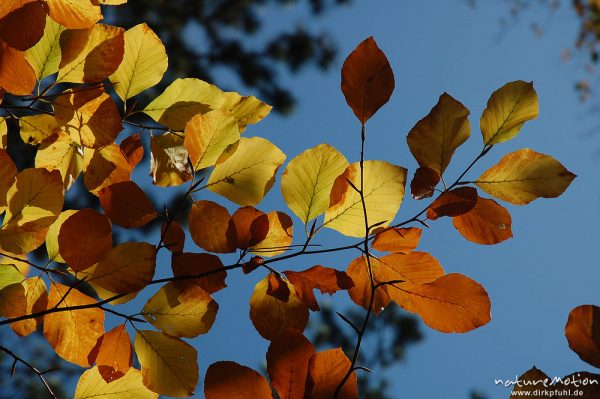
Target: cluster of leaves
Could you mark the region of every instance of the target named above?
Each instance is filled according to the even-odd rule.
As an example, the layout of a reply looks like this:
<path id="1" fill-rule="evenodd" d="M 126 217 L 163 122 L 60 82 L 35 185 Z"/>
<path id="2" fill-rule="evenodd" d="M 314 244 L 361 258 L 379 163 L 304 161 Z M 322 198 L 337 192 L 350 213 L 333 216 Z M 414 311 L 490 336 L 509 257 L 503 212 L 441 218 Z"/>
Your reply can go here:
<path id="1" fill-rule="evenodd" d="M 125 1 L 10 0 L 0 7 L 0 88 L 26 105 L 0 104 L 6 115 L 1 121 L 0 178 L 0 212 L 4 212 L 0 240 L 0 325 L 8 325 L 20 337 L 42 328 L 46 339 L 61 358 L 87 369 L 80 377 L 74 396 L 79 399 L 117 394 L 124 397 L 191 396 L 199 379 L 197 351 L 185 340 L 209 332 L 220 308 L 211 295 L 225 288 L 227 273 L 238 268 L 245 273 L 267 271 L 250 298 L 250 318 L 258 333 L 271 342 L 267 354 L 268 381 L 254 370 L 232 362 L 217 362 L 209 367 L 203 383 L 206 398 L 270 398 L 274 389 L 280 398 L 358 398 L 356 371 L 365 369 L 356 362 L 369 320 L 392 302 L 421 317 L 428 326 L 442 332 L 468 332 L 490 321 L 490 299 L 482 286 L 465 275 L 446 272 L 432 254 L 416 251 L 423 230 L 416 226 L 448 216 L 463 237 L 479 244 L 495 244 L 512 237 L 509 211 L 491 199 L 480 197 L 476 188 L 511 204 L 524 205 L 540 197 L 559 197 L 575 176 L 553 158 L 526 148 L 507 155 L 473 182 L 462 178 L 497 144 L 516 137 L 525 122 L 538 116 L 538 99 L 531 82 L 511 82 L 493 93 L 480 120 L 484 149 L 451 185 L 443 177 L 456 149 L 470 137 L 469 110 L 445 92 L 431 111 L 407 134 L 408 145 L 419 165 L 409 186 L 417 201 L 439 195 L 416 216 L 394 223 L 405 193 L 407 169 L 384 161 L 365 159 L 366 123 L 389 99 L 394 89 L 394 76 L 388 60 L 372 38 L 365 39 L 348 57 L 342 69 L 342 92 L 362 126 L 360 162 L 351 163 L 333 147 L 324 143 L 300 153 L 286 165 L 281 178 L 281 195 L 290 209 L 305 227 L 306 239 L 294 245 L 292 217 L 281 211 L 263 212 L 255 207 L 272 187 L 287 156 L 266 138 L 241 136 L 248 126 L 262 120 L 272 108 L 256 98 L 222 90 L 197 78 L 177 79 L 142 109 L 131 98 L 160 82 L 169 62 L 160 39 L 144 23 L 128 30 L 101 24 L 101 4 L 117 4 Z M 311 312 L 321 310 L 313 290 L 331 294 L 346 290 L 352 301 L 368 310 L 359 326 L 341 313 L 340 317 L 357 333 L 352 360 L 339 348 L 317 352 L 303 334 Z M 143 189 L 130 178 L 143 155 L 142 134 L 129 135 L 116 144 L 116 139 L 136 114 L 144 114 L 156 124 L 136 126 L 162 132 L 149 137 L 151 157 L 150 174 L 155 185 L 165 187 L 190 184 L 175 215 L 155 210 Z M 275 265 L 298 256 L 348 250 L 361 251 L 344 272 L 321 264 L 301 271 L 274 269 Z M 113 224 L 128 229 L 138 229 L 160 216 L 163 220 L 159 242 L 114 242 Z M 99 199 L 103 212 L 92 209 L 63 209 L 65 194 L 82 173 L 85 188 Z M 6 150 L 6 136 L 18 133 L 23 141 L 37 148 L 34 167 L 19 171 Z M 314 249 L 311 244 L 323 226 L 359 240 L 345 246 Z M 157 284 L 162 285 L 135 316 L 116 310 L 144 289 Z M 191 240 L 206 252 L 184 252 L 186 232 L 173 220 L 190 198 L 193 203 L 187 216 Z M 172 276 L 155 279 L 157 252 L 170 250 Z M 232 213 L 216 202 L 192 198 L 206 188 L 240 207 Z M 29 261 L 26 255 L 44 245 L 48 257 L 44 267 Z M 105 311 L 124 319 L 124 323 L 105 332 Z M 0 349 L 28 367 L 44 382 L 43 373 L 8 349 Z M 237 253 L 237 262 L 225 266 L 219 254 Z M 26 24 L 26 31 L 14 36 L 17 24 Z M 132 367 L 134 351 L 142 370 Z M 89 296 L 81 289 L 86 284 L 94 290 Z M 155 330 L 138 328 L 147 321 Z"/>

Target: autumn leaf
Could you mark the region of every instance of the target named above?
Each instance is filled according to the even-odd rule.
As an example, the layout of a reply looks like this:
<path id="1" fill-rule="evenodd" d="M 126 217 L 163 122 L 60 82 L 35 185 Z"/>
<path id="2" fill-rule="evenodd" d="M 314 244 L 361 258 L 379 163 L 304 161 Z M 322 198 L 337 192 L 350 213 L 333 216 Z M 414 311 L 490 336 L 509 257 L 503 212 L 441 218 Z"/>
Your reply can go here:
<path id="1" fill-rule="evenodd" d="M 266 238 L 269 228 L 269 220 L 265 213 L 251 206 L 247 206 L 238 209 L 231 217 L 226 234 L 228 239 L 238 248 L 243 249 L 247 249 L 253 247 Z"/>
<path id="2" fill-rule="evenodd" d="M 132 134 L 122 141 L 119 146 L 123 154 L 126 158 L 132 170 L 135 168 L 142 159 L 144 154 L 144 148 L 139 134 Z"/>
<path id="3" fill-rule="evenodd" d="M 308 372 L 308 365 L 311 357 L 316 351 L 311 342 L 304 335 L 294 334 L 289 336 L 285 335 L 271 342 L 266 355 L 267 363 L 267 371 L 271 384 L 278 394 L 280 399 L 303 399 L 305 394 L 305 384 Z"/>
<path id="4" fill-rule="evenodd" d="M 395 86 L 394 75 L 386 56 L 379 48 L 373 37 L 369 37 L 359 44 L 346 59 L 343 65 L 341 74 L 342 78 L 341 88 L 347 102 L 356 116 L 363 125 L 388 101 L 392 94 Z"/>
<path id="5" fill-rule="evenodd" d="M 147 301 L 143 308 L 141 315 L 151 324 L 158 329 L 171 336 L 192 338 L 208 332 L 214 323 L 219 306 L 204 289 L 194 285 L 178 286 L 173 282 L 169 282 Z"/>
<path id="6" fill-rule="evenodd" d="M 163 239 L 163 243 L 168 250 L 174 253 L 179 253 L 183 252 L 185 241 L 185 233 L 181 227 L 177 222 L 173 221 L 165 221 L 161 227 L 161 236 Z"/>
<path id="7" fill-rule="evenodd" d="M 197 351 L 190 345 L 177 338 L 158 332 L 142 330 L 137 332 L 134 345 L 137 356 L 142 368 L 143 384 L 152 391 L 162 395 L 177 397 L 193 396 L 199 375 L 197 360 Z"/>
<path id="8" fill-rule="evenodd" d="M 144 226 L 156 218 L 158 215 L 152 204 L 142 189 L 135 183 L 131 181 L 126 181 L 113 184 L 100 190 L 98 194 L 101 205 L 105 213 L 113 223 L 126 228 L 138 228 Z"/>
<path id="9" fill-rule="evenodd" d="M 372 289 L 369 271 L 367 263 L 364 257 L 360 257 L 353 260 L 349 265 L 346 271 L 347 274 L 352 280 L 355 286 L 347 291 L 352 301 L 363 308 L 368 309 L 371 302 Z M 386 286 L 382 286 L 374 291 L 371 310 L 375 315 L 379 314 L 390 302 L 388 291 Z M 374 276 L 374 282 L 378 281 L 383 282 L 383 276 L 377 277 L 378 268 Z"/>
<path id="10" fill-rule="evenodd" d="M 23 142 L 32 145 L 37 145 L 57 134 L 61 132 L 60 127 L 60 123 L 54 115 L 42 114 L 36 115 L 26 116 L 19 119 L 20 135 Z"/>
<path id="11" fill-rule="evenodd" d="M 116 397 L 124 399 L 158 399 L 159 394 L 151 391 L 142 384 L 142 373 L 138 370 L 134 368 L 130 368 L 125 375 L 117 380 L 107 383 L 102 377 L 97 366 L 85 371 L 80 377 L 76 387 L 74 399 L 106 399 Z"/>
<path id="12" fill-rule="evenodd" d="M 468 212 L 459 216 L 453 217 L 453 224 L 462 236 L 468 240 L 479 244 L 490 245 L 499 243 L 512 237 L 512 232 L 511 228 L 512 220 L 510 215 L 506 209 L 490 199 L 478 197 L 475 206 Z"/>
<path id="13" fill-rule="evenodd" d="M 77 143 L 73 142 L 68 134 L 61 131 L 56 135 L 44 140 L 38 149 L 35 159 L 35 168 L 44 168 L 49 171 L 56 170 L 60 172 L 62 178 L 65 191 L 69 189 L 81 173 L 83 169 L 83 150 Z"/>
<path id="14" fill-rule="evenodd" d="M 172 265 L 173 275 L 182 279 L 176 284 L 180 287 L 184 287 L 189 284 L 196 285 L 203 289 L 210 294 L 214 293 L 226 287 L 225 281 L 227 274 L 219 257 L 210 254 L 198 253 L 187 253 L 172 253 Z M 203 277 L 193 278 L 182 278 L 188 276 L 198 276 L 203 275 Z"/>
<path id="15" fill-rule="evenodd" d="M 332 294 L 340 290 L 347 290 L 355 286 L 353 281 L 346 273 L 330 268 L 317 265 L 301 272 L 284 271 L 289 281 L 294 287 L 298 298 L 308 306 L 311 310 L 316 311 L 320 310 L 313 291 L 315 289 L 319 289 L 322 294 Z"/>
<path id="16" fill-rule="evenodd" d="M 379 227 L 386 227 L 394 218 L 399 209 L 403 199 L 406 177 L 406 169 L 383 161 L 364 161 L 363 195 L 367 212 L 369 227 L 375 224 Z M 364 237 L 366 229 L 361 196 L 355 189 L 361 187 L 361 174 L 359 162 L 348 165 L 343 174 L 337 177 L 330 194 L 330 203 L 325 215 L 324 225 L 345 235 L 355 237 Z"/>
<path id="17" fill-rule="evenodd" d="M 23 52 L 15 49 L 8 45 L 4 41 L 0 40 L 0 54 L 3 54 L 0 58 L 0 87 L 9 93 L 16 95 L 30 95 L 34 88 L 36 83 L 36 77 L 35 72 L 27 61 Z"/>
<path id="18" fill-rule="evenodd" d="M 104 311 L 98 307 L 89 307 L 91 308 L 64 311 L 46 314 L 44 318 L 44 336 L 59 356 L 70 362 L 87 368 L 90 364 L 87 356 L 95 345 L 98 338 L 104 334 Z M 97 301 L 75 289 L 71 289 L 64 285 L 52 283 L 48 298 L 48 310 L 55 307 L 62 308 L 86 305 L 95 305 Z"/>
<path id="19" fill-rule="evenodd" d="M 426 215 L 428 219 L 435 220 L 440 217 L 447 216 L 453 217 L 462 215 L 470 211 L 477 204 L 478 198 L 477 189 L 470 187 L 462 187 L 447 191 L 440 195 L 427 209 Z"/>
<path id="20" fill-rule="evenodd" d="M 277 211 L 274 211 L 267 214 L 266 217 L 268 221 L 268 231 L 264 239 L 252 246 L 252 253 L 267 257 L 275 256 L 284 252 L 289 249 L 293 239 L 293 223 L 291 218 L 285 213 Z M 255 222 L 260 223 L 255 220 L 252 226 L 256 226 Z"/>
<path id="21" fill-rule="evenodd" d="M 431 197 L 435 191 L 435 187 L 439 182 L 441 177 L 439 173 L 436 171 L 427 167 L 420 167 L 416 170 L 410 185 L 411 189 L 411 194 L 413 198 L 418 200 Z"/>
<path id="22" fill-rule="evenodd" d="M 33 277 L 28 279 L 24 279 L 22 274 L 20 279 L 0 290 L 0 312 L 3 316 L 12 318 L 40 312 L 46 310 L 48 301 L 48 296 L 46 286 L 43 280 L 38 277 Z M 42 324 L 42 316 L 10 323 L 11 328 L 20 338 L 34 333 Z M 6 269 L 8 265 L 0 265 L 0 268 Z"/>
<path id="23" fill-rule="evenodd" d="M 131 180 L 132 169 L 127 159 L 122 152 L 119 146 L 114 143 L 99 149 L 84 149 L 84 183 L 89 192 L 96 195 L 104 188 L 114 184 Z"/>
<path id="24" fill-rule="evenodd" d="M 0 149 L 0 214 L 4 213 L 6 206 L 6 196 L 9 190 L 13 184 L 15 178 L 18 172 L 16 166 L 7 151 L 3 149 Z"/>
<path id="25" fill-rule="evenodd" d="M 47 8 L 49 16 L 57 22 L 70 29 L 80 29 L 90 27 L 102 18 L 100 6 L 88 0 L 43 0 L 44 4 Z"/>
<path id="26" fill-rule="evenodd" d="M 268 115 L 272 108 L 270 105 L 266 104 L 253 96 L 242 96 L 235 92 L 226 92 L 224 95 L 223 104 L 221 105 L 222 109 L 227 110 L 232 116 L 236 120 L 240 133 L 243 133 L 248 125 L 257 123 Z"/>
<path id="27" fill-rule="evenodd" d="M 59 245 L 58 238 L 61 226 L 69 217 L 78 212 L 78 210 L 72 209 L 61 212 L 57 218 L 47 231 L 45 244 L 49 260 L 62 263 L 66 263 L 60 254 L 59 249 Z"/>
<path id="28" fill-rule="evenodd" d="M 421 237 L 422 231 L 420 228 L 410 227 L 412 228 L 399 228 L 385 229 L 382 233 L 377 233 L 372 243 L 373 248 L 379 251 L 398 253 L 407 254 L 413 251 L 418 245 Z"/>
<path id="29" fill-rule="evenodd" d="M 321 144 L 303 152 L 290 161 L 286 167 L 281 177 L 281 193 L 288 206 L 305 224 L 326 211 L 329 205 L 329 194 L 336 178 L 343 173 L 349 164 L 345 157 L 329 144 Z"/>
<path id="30" fill-rule="evenodd" d="M 124 324 L 117 326 L 110 331 L 101 336 L 94 347 L 90 352 L 88 356 L 89 364 L 97 363 L 97 369 L 103 380 L 107 383 L 123 378 L 129 370 L 132 364 L 133 357 L 131 341 Z"/>
<path id="31" fill-rule="evenodd" d="M 350 361 L 344 353 L 341 348 L 337 348 L 313 354 L 309 360 L 308 371 L 308 375 L 306 385 L 306 396 L 315 399 L 328 399 L 333 398 L 337 387 L 342 381 L 351 365 Z M 353 371 L 342 387 L 339 393 L 339 398 L 350 399 L 358 399 L 358 393 L 356 373 L 357 372 Z"/>
<path id="32" fill-rule="evenodd" d="M 525 122 L 537 118 L 538 114 L 538 100 L 537 95 L 533 87 L 533 82 L 516 81 L 507 84 L 494 92 L 489 99 L 486 108 L 483 112 L 480 122 L 480 127 L 482 132 L 484 145 L 494 145 L 509 140 L 517 135 Z"/>
<path id="33" fill-rule="evenodd" d="M 432 109 L 428 115 L 422 119 L 412 128 L 407 137 L 407 142 L 411 152 L 421 167 L 426 167 L 442 175 L 450 162 L 453 155 L 457 148 L 465 142 L 470 136 L 470 124 L 468 119 L 469 111 L 464 105 L 446 93 L 443 93 L 439 98 L 438 102 Z"/>
<path id="34" fill-rule="evenodd" d="M 66 28 L 47 16 L 46 18 L 44 30 L 42 38 L 32 47 L 25 52 L 25 57 L 28 62 L 35 71 L 36 78 L 40 81 L 58 71 L 61 57 L 60 37 Z"/>
<path id="35" fill-rule="evenodd" d="M 565 329 L 565 334 L 571 349 L 578 354 L 582 360 L 596 367 L 600 367 L 600 308 L 593 305 L 582 305 L 573 309 L 570 313 Z"/>
<path id="36" fill-rule="evenodd" d="M 9 1 L 8 8 L 3 7 L 0 13 L 0 37 L 8 44 L 17 50 L 24 51 L 36 44 L 44 34 L 44 29 L 46 18 L 46 12 L 41 3 L 35 0 L 23 0 L 19 1 Z"/>
<path id="37" fill-rule="evenodd" d="M 282 277 L 279 273 L 270 272 L 268 276 L 268 285 L 267 289 L 266 294 L 275 298 L 283 302 L 288 302 L 290 297 L 291 292 L 288 284 Z"/>
<path id="38" fill-rule="evenodd" d="M 495 197 L 517 205 L 524 205 L 540 197 L 553 198 L 560 196 L 577 176 L 570 172 L 559 162 L 550 156 L 527 149 L 523 149 L 508 154 L 501 159 L 499 163 L 493 166 L 481 175 L 475 182 L 482 190 Z"/>
<path id="39" fill-rule="evenodd" d="M 164 187 L 180 185 L 191 179 L 191 168 L 188 163 L 188 153 L 184 145 L 184 138 L 174 133 L 169 132 L 158 136 L 152 135 L 150 141 L 151 159 L 150 174 L 153 184 Z"/>
<path id="40" fill-rule="evenodd" d="M 194 242 L 200 247 L 209 252 L 222 253 L 227 253 L 232 252 L 236 249 L 235 242 L 228 236 L 227 231 L 230 221 L 230 215 L 226 208 L 214 202 L 206 200 L 201 200 L 193 203 L 188 217 L 190 234 Z"/>
<path id="41" fill-rule="evenodd" d="M 271 388 L 269 384 L 264 377 L 257 372 L 247 367 L 231 361 L 220 361 L 210 365 L 206 374 L 204 388 L 204 394 L 206 399 L 253 399 L 257 398 L 266 399 L 272 399 Z"/>

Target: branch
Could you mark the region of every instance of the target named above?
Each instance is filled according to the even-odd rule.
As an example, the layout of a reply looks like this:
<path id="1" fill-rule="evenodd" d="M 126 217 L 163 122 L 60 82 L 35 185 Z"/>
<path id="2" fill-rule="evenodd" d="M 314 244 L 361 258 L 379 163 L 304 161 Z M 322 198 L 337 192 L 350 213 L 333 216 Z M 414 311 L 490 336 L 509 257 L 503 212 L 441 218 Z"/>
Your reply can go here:
<path id="1" fill-rule="evenodd" d="M 39 370 L 31 364 L 8 349 L 0 345 L 0 350 L 4 352 L 10 356 L 14 359 L 14 363 L 12 369 L 14 373 L 17 361 L 23 364 L 27 367 L 33 372 L 34 372 L 41 381 L 52 398 L 57 399 L 57 397 L 43 376 L 47 372 L 43 372 Z"/>

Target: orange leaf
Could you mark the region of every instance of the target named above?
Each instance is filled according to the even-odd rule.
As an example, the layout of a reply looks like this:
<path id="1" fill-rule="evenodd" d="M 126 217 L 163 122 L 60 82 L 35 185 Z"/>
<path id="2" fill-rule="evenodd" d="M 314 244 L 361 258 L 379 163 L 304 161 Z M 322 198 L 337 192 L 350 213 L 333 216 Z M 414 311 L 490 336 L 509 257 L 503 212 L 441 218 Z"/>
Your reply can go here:
<path id="1" fill-rule="evenodd" d="M 451 216 L 453 217 L 462 215 L 468 212 L 476 205 L 478 196 L 476 189 L 471 187 L 463 187 L 451 190 L 444 193 L 431 204 L 427 210 L 427 217 L 431 220 L 435 220 L 443 216 Z"/>
<path id="2" fill-rule="evenodd" d="M 6 207 L 6 196 L 9 189 L 12 185 L 14 183 L 14 179 L 17 175 L 18 171 L 14 163 L 6 150 L 0 148 L 0 214 L 4 212 L 4 208 Z"/>
<path id="3" fill-rule="evenodd" d="M 193 203 L 189 215 L 189 228 L 192 239 L 197 245 L 209 252 L 222 253 L 235 252 L 235 244 L 229 237 L 227 231 L 230 219 L 230 215 L 226 208 L 214 202 L 206 200 L 202 200 Z"/>
<path id="4" fill-rule="evenodd" d="M 344 353 L 341 348 L 337 348 L 313 354 L 309 361 L 308 372 L 308 376 L 306 384 L 306 397 L 313 399 L 329 399 L 333 398 L 337 387 L 345 376 L 351 365 L 350 361 Z M 350 399 L 358 399 L 358 394 L 356 373 L 353 371 L 339 392 L 339 398 Z"/>
<path id="5" fill-rule="evenodd" d="M 269 219 L 263 212 L 251 206 L 245 206 L 237 210 L 231 217 L 227 232 L 228 239 L 235 244 L 237 248 L 243 249 L 247 249 L 254 246 L 266 238 L 269 230 Z"/>
<path id="6" fill-rule="evenodd" d="M 570 313 L 565 329 L 565 334 L 571 349 L 578 354 L 581 359 L 596 367 L 600 367 L 600 307 L 592 305 L 582 305 L 573 309 Z"/>
<path id="7" fill-rule="evenodd" d="M 100 190 L 98 194 L 101 205 L 105 212 L 112 222 L 126 228 L 135 228 L 142 227 L 156 218 L 157 214 L 152 204 L 142 189 L 135 183 L 131 181 L 126 181 L 113 184 Z"/>
<path id="8" fill-rule="evenodd" d="M 178 280 L 178 285 L 194 284 L 202 288 L 210 294 L 218 291 L 226 287 L 225 280 L 227 273 L 223 270 L 223 265 L 220 259 L 214 255 L 202 253 L 172 253 L 172 269 L 175 277 L 183 277 L 188 276 L 205 275 L 202 277 Z"/>
<path id="9" fill-rule="evenodd" d="M 399 228 L 385 229 L 382 233 L 378 233 L 373 241 L 372 246 L 375 249 L 379 251 L 407 254 L 413 251 L 418 245 L 421 237 L 422 231 L 420 228 L 410 227 L 412 228 Z"/>
<path id="10" fill-rule="evenodd" d="M 66 360 L 84 367 L 89 367 L 88 355 L 95 345 L 98 339 L 104 332 L 104 311 L 98 307 L 50 313 L 44 316 L 44 335 L 57 354 Z M 94 299 L 76 290 L 60 284 L 52 284 L 48 300 L 48 310 L 56 307 L 61 308 L 86 305 L 93 305 L 97 303 Z"/>
<path id="11" fill-rule="evenodd" d="M 26 314 L 30 314 L 42 311 L 46 309 L 48 300 L 48 296 L 45 283 L 40 277 L 34 277 L 24 280 L 21 284 L 24 289 L 24 295 L 26 306 L 22 314 L 12 314 L 8 317 L 13 317 L 22 316 Z M 36 331 L 42 324 L 42 317 L 36 317 L 38 318 L 24 320 L 9 324 L 10 326 L 17 335 L 21 337 L 26 336 Z"/>
<path id="12" fill-rule="evenodd" d="M 278 394 L 280 399 L 303 399 L 305 392 L 305 384 L 308 371 L 308 365 L 311 357 L 315 352 L 315 348 L 307 338 L 302 335 L 284 336 L 271 342 L 266 355 L 267 363 L 267 371 L 271 384 Z"/>
<path id="13" fill-rule="evenodd" d="M 26 60 L 23 52 L 15 49 L 8 45 L 4 41 L 0 40 L 0 70 L 0 86 L 7 92 L 16 95 L 28 95 L 32 93 L 36 83 L 36 76 L 34 70 Z"/>
<path id="14" fill-rule="evenodd" d="M 268 286 L 268 276 L 263 279 L 256 284 L 256 285 L 250 301 L 250 318 L 254 326 L 261 336 L 268 340 L 273 340 L 284 334 L 292 333 L 301 334 L 304 330 L 308 321 L 309 313 L 308 309 L 304 303 L 298 299 L 293 286 L 282 280 L 287 286 L 290 292 L 289 298 L 286 302 L 267 294 Z"/>
<path id="15" fill-rule="evenodd" d="M 60 228 L 58 236 L 59 253 L 68 265 L 76 272 L 82 271 L 92 266 L 101 260 L 104 256 L 112 247 L 112 229 L 110 221 L 106 216 L 90 208 L 86 208 L 78 211 L 66 219 Z"/>
<path id="16" fill-rule="evenodd" d="M 252 246 L 252 252 L 264 256 L 269 257 L 277 255 L 286 251 L 292 243 L 293 237 L 293 223 L 291 218 L 285 213 L 277 211 L 267 213 L 266 217 L 268 225 L 268 231 L 266 237 L 255 245 Z M 260 236 L 264 230 L 265 222 L 263 217 L 259 217 L 252 222 L 251 229 L 251 233 L 255 233 Z"/>
<path id="17" fill-rule="evenodd" d="M 436 171 L 427 167 L 421 166 L 416 170 L 410 185 L 413 198 L 418 200 L 426 198 L 430 198 L 433 194 L 436 186 L 440 180 L 440 174 Z"/>
<path id="18" fill-rule="evenodd" d="M 293 284 L 298 298 L 308 306 L 312 311 L 319 311 L 320 309 L 314 295 L 313 289 L 319 289 L 322 294 L 327 293 L 332 294 L 340 290 L 347 290 L 355 286 L 352 280 L 345 272 L 334 269 L 318 265 L 301 272 L 284 271 L 291 284 Z"/>
<path id="19" fill-rule="evenodd" d="M 278 273 L 270 273 L 268 276 L 268 283 L 267 294 L 284 302 L 286 302 L 289 300 L 290 292 L 288 285 L 281 277 Z"/>
<path id="20" fill-rule="evenodd" d="M 109 383 L 122 377 L 127 373 L 132 364 L 133 357 L 131 341 L 124 324 L 121 324 L 98 338 L 97 343 L 88 356 L 89 365 L 96 363 L 100 374 L 105 381 Z"/>
<path id="21" fill-rule="evenodd" d="M 84 152 L 84 183 L 87 189 L 92 193 L 96 195 L 102 189 L 116 183 L 130 180 L 132 169 L 119 147 L 115 144 L 111 144 L 98 150 L 86 149 Z"/>
<path id="22" fill-rule="evenodd" d="M 368 310 L 372 291 L 370 277 L 367 264 L 364 257 L 360 257 L 355 259 L 350 263 L 346 272 L 352 280 L 355 286 L 347 291 L 353 302 L 362 307 Z M 387 286 L 381 286 L 375 290 L 373 302 L 371 309 L 374 314 L 378 314 L 389 304 L 390 300 Z M 375 284 L 379 280 L 374 276 Z"/>
<path id="23" fill-rule="evenodd" d="M 452 273 L 440 277 L 431 283 L 421 284 L 409 282 L 397 284 L 393 287 L 389 287 L 388 291 L 392 299 L 409 311 L 417 313 L 429 327 L 445 333 L 456 332 L 467 332 L 487 324 L 490 320 L 490 303 L 487 293 L 481 285 L 469 278 L 460 274 Z"/>
<path id="24" fill-rule="evenodd" d="M 359 44 L 356 48 L 346 59 L 342 68 L 342 79 L 341 88 L 347 102 L 356 116 L 363 125 L 388 101 L 392 94 L 395 86 L 394 75 L 386 56 L 379 48 L 373 37 L 369 37 Z"/>
<path id="25" fill-rule="evenodd" d="M 75 1 L 71 0 L 43 0 L 44 5 L 47 9 L 50 17 L 60 24 L 70 29 L 80 29 L 89 27 L 102 18 L 101 10 L 96 1 L 84 0 L 79 0 Z"/>
<path id="26" fill-rule="evenodd" d="M 17 50 L 24 51 L 36 44 L 43 37 L 46 18 L 46 13 L 42 5 L 36 0 L 20 0 L 13 3 L 9 8 L 8 13 L 4 14 L 0 17 L 0 36 L 4 41 Z"/>
<path id="27" fill-rule="evenodd" d="M 271 387 L 264 377 L 257 372 L 247 367 L 231 361 L 220 361 L 210 365 L 206 373 L 205 379 L 204 394 L 206 399 L 272 399 Z"/>
<path id="28" fill-rule="evenodd" d="M 163 243 L 168 250 L 174 253 L 178 253 L 183 252 L 185 241 L 185 233 L 181 227 L 178 223 L 174 221 L 164 222 L 161 228 L 161 232 L 163 239 Z"/>
<path id="29" fill-rule="evenodd" d="M 124 156 L 126 157 L 131 168 L 133 170 L 142 159 L 144 154 L 144 150 L 140 135 L 138 134 L 133 134 L 121 142 L 119 146 Z"/>
<path id="30" fill-rule="evenodd" d="M 511 217 L 507 210 L 493 200 L 478 197 L 475 205 L 469 212 L 453 218 L 453 226 L 468 240 L 480 244 L 488 245 L 500 243 L 512 237 L 511 224 Z"/>

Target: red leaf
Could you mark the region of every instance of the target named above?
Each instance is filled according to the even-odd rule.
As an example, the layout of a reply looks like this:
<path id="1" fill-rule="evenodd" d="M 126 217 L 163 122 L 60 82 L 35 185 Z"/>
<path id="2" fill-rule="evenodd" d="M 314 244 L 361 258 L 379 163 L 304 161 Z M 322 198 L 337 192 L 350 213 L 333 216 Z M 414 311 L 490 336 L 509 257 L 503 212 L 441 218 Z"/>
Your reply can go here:
<path id="1" fill-rule="evenodd" d="M 193 284 L 202 288 L 210 294 L 218 291 L 226 287 L 225 280 L 227 271 L 223 269 L 223 265 L 220 259 L 214 255 L 202 253 L 172 253 L 172 268 L 174 276 L 179 277 L 201 275 L 205 275 L 202 277 L 178 280 L 176 285 L 183 286 L 187 284 Z"/>
<path id="2" fill-rule="evenodd" d="M 268 277 L 268 287 L 266 293 L 271 296 L 285 302 L 289 301 L 290 292 L 289 288 L 287 284 L 278 274 L 274 273 L 270 273 Z"/>
<path id="3" fill-rule="evenodd" d="M 308 370 L 309 361 L 312 355 L 316 352 L 312 343 L 305 336 L 296 334 L 297 335 L 285 335 L 271 342 L 266 355 L 267 363 L 267 371 L 272 385 L 279 395 L 280 399 L 303 399 L 305 394 L 305 386 Z"/>
<path id="4" fill-rule="evenodd" d="M 440 180 L 440 176 L 438 172 L 434 170 L 427 167 L 421 166 L 416 170 L 410 185 L 413 198 L 418 200 L 426 198 L 430 198 L 433 194 L 436 186 Z"/>
<path id="5" fill-rule="evenodd" d="M 478 196 L 476 188 L 471 187 L 463 187 L 451 190 L 444 193 L 431 204 L 427 210 L 427 215 L 428 219 L 433 220 L 443 216 L 459 216 L 468 212 L 476 205 Z"/>
<path id="6" fill-rule="evenodd" d="M 342 289 L 347 290 L 354 287 L 354 283 L 350 277 L 344 272 L 318 265 L 301 272 L 287 271 L 284 272 L 292 285 L 294 285 L 298 298 L 306 304 L 311 310 L 316 311 L 320 310 L 314 294 L 313 289 L 319 289 L 322 294 L 327 293 L 332 294 Z"/>

